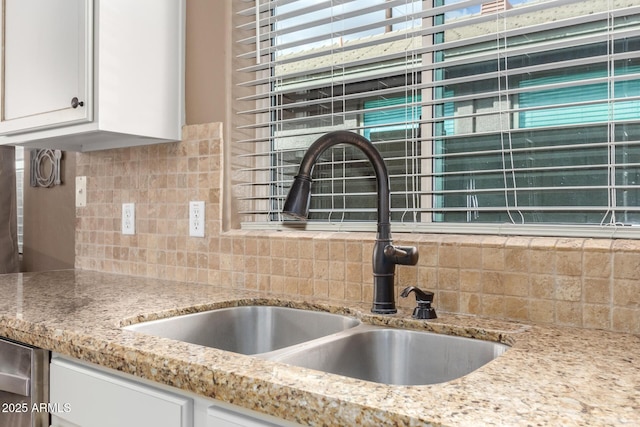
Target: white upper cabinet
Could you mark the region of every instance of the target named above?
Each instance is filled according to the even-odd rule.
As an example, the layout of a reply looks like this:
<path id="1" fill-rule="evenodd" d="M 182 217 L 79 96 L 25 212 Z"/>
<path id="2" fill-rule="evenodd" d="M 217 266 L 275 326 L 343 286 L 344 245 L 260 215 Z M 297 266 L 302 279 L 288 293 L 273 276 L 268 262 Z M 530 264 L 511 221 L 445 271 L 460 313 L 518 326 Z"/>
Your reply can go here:
<path id="1" fill-rule="evenodd" d="M 26 128 L 39 128 L 64 123 L 88 120 L 87 108 L 71 107 L 73 97 L 86 102 L 88 74 L 92 67 L 86 60 L 91 56 L 87 50 L 87 35 L 92 33 L 91 28 L 92 20 L 86 17 L 91 5 L 85 0 L 58 0 L 54 2 L 33 0 L 6 0 L 4 42 L 4 79 L 1 128 L 3 133 L 20 131 Z"/>
<path id="2" fill-rule="evenodd" d="M 4 50 L 1 59 L 3 73 L 0 86 L 0 144 L 24 145 L 31 148 L 57 148 L 65 150 L 86 151 L 180 140 L 184 116 L 184 0 L 24 0 L 5 0 L 2 34 Z"/>

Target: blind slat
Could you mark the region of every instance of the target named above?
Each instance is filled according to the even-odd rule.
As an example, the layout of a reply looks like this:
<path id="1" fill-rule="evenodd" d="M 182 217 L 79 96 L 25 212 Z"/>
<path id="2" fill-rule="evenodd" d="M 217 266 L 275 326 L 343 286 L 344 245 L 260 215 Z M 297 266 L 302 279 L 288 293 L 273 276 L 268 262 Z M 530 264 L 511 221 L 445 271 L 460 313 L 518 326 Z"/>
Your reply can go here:
<path id="1" fill-rule="evenodd" d="M 562 39 L 541 44 L 532 44 L 528 46 L 507 49 L 502 53 L 502 57 L 513 57 L 527 55 L 570 47 L 574 48 L 591 45 L 608 40 L 613 37 L 615 41 L 636 36 L 638 29 L 625 29 L 606 34 L 595 34 L 579 37 Z M 377 56 L 376 61 L 382 63 L 395 60 L 436 53 L 446 45 L 435 45 L 427 47 L 419 47 L 415 49 Z M 285 74 L 266 77 L 244 82 L 241 86 L 256 86 L 305 76 L 309 74 L 310 68 Z M 329 72 L 335 69 L 339 70 L 353 68 L 366 64 L 373 63 L 370 58 L 355 60 L 317 67 L 312 69 L 315 74 Z M 496 53 L 491 51 L 460 59 L 450 59 L 446 61 L 448 67 L 452 67 L 457 65 L 475 63 L 482 63 L 496 58 Z M 440 63 L 432 63 L 416 67 L 414 71 L 431 71 L 443 65 Z"/>
<path id="2" fill-rule="evenodd" d="M 610 17 L 620 18 L 633 16 L 640 13 L 640 5 L 633 5 L 611 11 L 602 11 L 590 13 L 587 9 L 583 14 L 562 19 L 558 18 L 535 24 L 529 24 L 499 31 L 503 37 L 514 37 L 533 34 L 560 28 L 565 28 L 579 24 L 583 25 L 608 19 Z M 490 27 L 496 23 L 494 15 L 482 15 L 471 18 L 412 30 L 410 36 L 414 37 L 431 36 L 437 33 L 446 32 L 455 32 L 460 29 L 472 27 L 477 27 L 471 34 L 478 33 L 469 37 L 471 43 L 467 43 L 465 37 L 461 41 L 457 40 L 453 43 L 464 45 L 480 42 L 482 40 L 491 40 L 491 36 L 495 36 L 497 29 Z M 300 46 L 304 46 L 316 41 L 326 40 L 374 28 L 382 28 L 390 24 L 402 22 L 406 17 L 393 18 L 395 19 L 383 20 L 364 26 L 354 27 L 347 30 L 317 34 L 310 38 L 301 38 L 288 44 L 284 44 L 277 47 L 273 46 L 260 51 L 263 55 L 272 53 L 279 49 L 283 49 Z M 501 13 L 507 15 L 511 12 L 517 11 L 517 17 L 533 13 L 545 8 L 545 2 L 540 2 Z M 428 12 L 415 13 L 415 19 L 433 18 L 453 8 L 449 7 L 435 8 Z M 359 41 L 363 45 L 341 46 L 340 49 L 344 52 L 368 46 L 365 42 Z M 556 7 L 580 2 L 580 0 L 555 1 Z M 240 58 L 255 58 L 255 50 L 244 53 Z M 281 63 L 297 61 L 296 57 L 288 58 L 283 59 L 276 59 Z M 255 37 L 241 40 L 246 44 L 255 44 Z M 265 34 L 264 41 L 278 33 L 272 31 Z M 481 0 L 469 5 L 482 4 Z"/>

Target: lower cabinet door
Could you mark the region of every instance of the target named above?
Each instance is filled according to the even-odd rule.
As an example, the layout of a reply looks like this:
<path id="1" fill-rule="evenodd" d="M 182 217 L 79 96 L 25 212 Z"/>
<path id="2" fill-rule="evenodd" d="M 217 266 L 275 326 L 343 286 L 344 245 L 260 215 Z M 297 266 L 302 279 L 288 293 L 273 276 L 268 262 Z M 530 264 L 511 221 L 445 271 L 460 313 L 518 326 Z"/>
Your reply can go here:
<path id="1" fill-rule="evenodd" d="M 52 425 L 66 426 L 70 425 L 82 427 L 139 427 L 143 426 L 164 427 L 191 427 L 193 423 L 193 403 L 191 399 L 101 372 L 86 366 L 60 359 L 52 359 L 50 369 L 50 401 L 57 412 L 52 412 Z"/>
<path id="2" fill-rule="evenodd" d="M 287 422 L 283 424 L 276 424 L 248 414 L 249 410 L 245 411 L 248 413 L 242 413 L 240 408 L 237 410 L 232 410 L 216 406 L 210 406 L 207 410 L 207 427 L 274 427 L 291 424 Z"/>

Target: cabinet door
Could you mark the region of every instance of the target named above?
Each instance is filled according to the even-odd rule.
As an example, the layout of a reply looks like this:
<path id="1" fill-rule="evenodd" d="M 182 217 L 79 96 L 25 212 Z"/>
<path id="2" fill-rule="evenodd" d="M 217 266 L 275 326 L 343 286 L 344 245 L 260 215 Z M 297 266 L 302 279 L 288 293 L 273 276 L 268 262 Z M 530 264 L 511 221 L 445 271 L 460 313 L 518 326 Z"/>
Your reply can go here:
<path id="1" fill-rule="evenodd" d="M 52 359 L 50 369 L 50 406 L 58 411 L 52 411 L 53 425 L 74 425 L 82 427 L 138 427 L 142 426 L 165 427 L 192 427 L 193 403 L 191 399 L 141 384 L 65 360 Z"/>
<path id="2" fill-rule="evenodd" d="M 299 425 L 268 415 L 262 414 L 246 409 L 237 406 L 225 405 L 227 407 L 223 407 L 219 404 L 215 404 L 207 408 L 207 427 L 277 427 L 290 426 L 294 427 Z"/>
<path id="3" fill-rule="evenodd" d="M 18 133 L 27 130 L 54 127 L 61 124 L 91 120 L 91 94 L 88 88 L 91 82 L 92 20 L 91 16 L 93 9 L 92 0 L 5 0 L 4 15 L 2 67 L 3 71 L 0 134 Z M 75 97 L 78 101 L 74 108 L 72 101 Z"/>

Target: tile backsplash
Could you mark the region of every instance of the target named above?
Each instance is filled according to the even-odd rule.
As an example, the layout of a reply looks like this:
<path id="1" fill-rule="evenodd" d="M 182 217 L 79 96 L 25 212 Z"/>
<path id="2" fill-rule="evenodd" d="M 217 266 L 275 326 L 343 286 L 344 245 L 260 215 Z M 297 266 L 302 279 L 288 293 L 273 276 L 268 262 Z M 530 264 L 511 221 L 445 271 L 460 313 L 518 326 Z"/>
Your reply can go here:
<path id="1" fill-rule="evenodd" d="M 238 230 L 222 231 L 221 209 L 223 145 L 221 123 L 185 126 L 181 142 L 77 154 L 77 175 L 88 177 L 87 206 L 76 210 L 76 268 L 135 275 L 214 284 L 231 288 L 258 289 L 289 295 L 314 295 L 338 301 L 370 302 L 372 298 L 371 254 L 375 234 L 356 232 L 252 231 Z M 419 246 L 420 260 L 417 266 L 397 266 L 397 291 L 412 284 L 434 291 L 436 310 L 480 315 L 494 318 L 640 333 L 640 241 L 600 239 L 394 233 L 394 241 L 399 244 Z M 189 200 L 204 200 L 206 204 L 206 238 L 188 237 L 188 204 Z M 126 202 L 136 203 L 136 235 L 121 235 L 121 205 Z M 411 307 L 415 302 L 399 299 L 399 306 Z"/>

